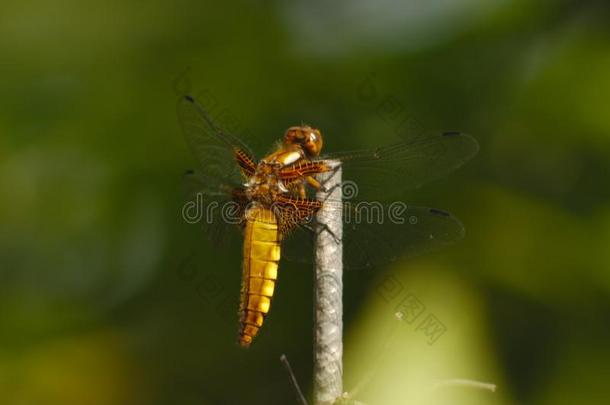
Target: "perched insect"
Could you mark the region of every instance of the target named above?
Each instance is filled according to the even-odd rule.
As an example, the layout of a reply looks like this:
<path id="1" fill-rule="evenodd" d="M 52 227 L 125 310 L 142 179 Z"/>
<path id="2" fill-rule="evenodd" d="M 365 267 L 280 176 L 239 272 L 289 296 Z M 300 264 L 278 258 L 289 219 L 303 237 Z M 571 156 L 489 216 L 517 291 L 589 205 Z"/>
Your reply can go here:
<path id="1" fill-rule="evenodd" d="M 209 223 L 212 236 L 218 241 L 224 233 L 225 224 L 238 224 L 243 234 L 243 259 L 240 313 L 239 345 L 248 347 L 258 333 L 270 308 L 282 256 L 297 260 L 311 260 L 311 251 L 307 252 L 303 242 L 312 229 L 310 223 L 322 206 L 343 211 L 347 220 L 342 240 L 345 250 L 344 264 L 348 267 L 369 267 L 385 263 L 401 255 L 417 253 L 455 242 L 463 237 L 463 226 L 455 217 L 444 211 L 393 203 L 318 200 L 312 196 L 312 191 L 326 188 L 316 179 L 316 175 L 334 170 L 331 161 L 340 161 L 346 179 L 363 195 L 369 193 L 378 201 L 396 191 L 417 187 L 426 181 L 440 177 L 459 167 L 479 150 L 473 137 L 457 132 L 407 137 L 392 145 L 373 149 L 322 155 L 323 137 L 318 129 L 306 125 L 290 127 L 274 151 L 258 161 L 245 143 L 234 135 L 222 130 L 200 104 L 189 95 L 179 99 L 178 114 L 187 141 L 200 165 L 199 170 L 188 175 L 195 185 L 193 191 L 213 200 L 230 201 L 233 207 L 232 220 L 217 218 Z M 302 250 L 294 254 L 295 248 Z"/>

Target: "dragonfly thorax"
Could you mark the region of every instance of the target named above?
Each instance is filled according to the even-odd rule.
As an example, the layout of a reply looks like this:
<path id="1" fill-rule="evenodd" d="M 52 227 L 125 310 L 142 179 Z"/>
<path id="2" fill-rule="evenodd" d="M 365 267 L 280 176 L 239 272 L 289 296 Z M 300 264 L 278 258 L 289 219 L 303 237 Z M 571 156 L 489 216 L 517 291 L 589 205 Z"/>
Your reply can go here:
<path id="1" fill-rule="evenodd" d="M 288 192 L 288 190 L 280 179 L 279 173 L 283 165 L 277 162 L 270 163 L 264 159 L 258 164 L 254 174 L 245 185 L 246 195 L 249 200 L 260 202 L 267 205 L 272 205 L 277 196 Z"/>
<path id="2" fill-rule="evenodd" d="M 276 151 L 263 158 L 258 164 L 254 173 L 245 185 L 247 197 L 252 201 L 258 201 L 262 203 L 270 205 L 274 203 L 277 196 L 281 194 L 285 194 L 290 192 L 289 188 L 283 182 L 280 177 L 281 170 L 302 160 L 307 159 L 307 155 L 300 144 L 283 144 Z"/>

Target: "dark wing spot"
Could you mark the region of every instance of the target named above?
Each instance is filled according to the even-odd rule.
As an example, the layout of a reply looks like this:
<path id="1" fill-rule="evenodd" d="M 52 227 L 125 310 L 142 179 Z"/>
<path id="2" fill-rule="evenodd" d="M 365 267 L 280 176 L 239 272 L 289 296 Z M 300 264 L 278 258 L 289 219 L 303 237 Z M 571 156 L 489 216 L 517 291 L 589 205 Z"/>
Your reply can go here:
<path id="1" fill-rule="evenodd" d="M 457 131 L 447 131 L 449 132 L 445 132 L 444 131 L 443 136 L 456 136 L 461 135 L 461 132 Z"/>
<path id="2" fill-rule="evenodd" d="M 192 103 L 196 102 L 195 101 L 193 97 L 189 95 L 185 95 L 184 98 L 185 99 L 190 102 Z"/>
<path id="3" fill-rule="evenodd" d="M 188 170 L 186 170 L 184 174 L 185 176 L 192 175 L 195 173 L 194 170 L 190 169 Z"/>
<path id="4" fill-rule="evenodd" d="M 429 210 L 430 213 L 434 215 L 446 217 L 450 217 L 451 215 L 451 214 L 445 211 L 440 210 L 432 208 L 432 209 Z"/>

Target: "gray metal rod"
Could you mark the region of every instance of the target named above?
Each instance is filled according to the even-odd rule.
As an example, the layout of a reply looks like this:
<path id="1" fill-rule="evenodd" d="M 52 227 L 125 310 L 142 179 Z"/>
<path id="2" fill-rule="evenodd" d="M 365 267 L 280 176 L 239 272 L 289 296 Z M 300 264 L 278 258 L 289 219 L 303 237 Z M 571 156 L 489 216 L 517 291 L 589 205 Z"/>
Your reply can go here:
<path id="1" fill-rule="evenodd" d="M 342 337 L 343 325 L 343 307 L 342 303 L 343 281 L 342 210 L 338 208 L 336 204 L 323 204 L 317 215 L 316 223 L 314 297 L 314 404 L 330 404 L 342 395 L 343 391 L 342 377 L 343 373 L 342 355 L 343 351 Z M 317 200 L 326 201 L 342 201 L 341 174 L 341 167 L 339 162 L 330 161 L 335 170 L 318 175 L 317 179 L 324 185 L 324 189 L 317 192 Z"/>

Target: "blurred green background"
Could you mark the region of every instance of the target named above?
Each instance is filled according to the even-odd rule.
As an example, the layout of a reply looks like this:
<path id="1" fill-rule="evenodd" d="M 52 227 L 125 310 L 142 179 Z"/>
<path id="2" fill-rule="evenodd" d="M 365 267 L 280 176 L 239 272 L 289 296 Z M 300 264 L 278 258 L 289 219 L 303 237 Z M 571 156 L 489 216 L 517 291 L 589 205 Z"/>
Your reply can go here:
<path id="1" fill-rule="evenodd" d="M 370 371 L 374 375 L 357 396 L 368 404 L 544 404 L 603 403 L 610 394 L 610 187 L 610 8 L 607 1 L 446 0 L 420 1 L 197 1 L 1 1 L 0 10 L 0 404 L 290 404 L 296 401 L 278 357 L 286 353 L 305 392 L 311 392 L 312 278 L 310 265 L 283 264 L 273 309 L 252 349 L 245 351 L 235 345 L 240 269 L 239 246 L 216 252 L 198 229 L 181 221 L 181 174 L 196 165 L 181 135 L 175 112 L 177 90 L 213 95 L 220 121 L 263 153 L 288 127 L 304 121 L 322 128 L 328 151 L 381 145 L 396 135 L 397 115 L 383 113 L 379 104 L 389 99 L 399 102 L 398 114 L 412 117 L 431 130 L 459 129 L 476 136 L 482 151 L 461 170 L 410 195 L 408 201 L 447 209 L 462 219 L 468 232 L 464 241 L 441 252 L 403 261 L 370 274 L 345 275 L 345 390 L 353 390 Z M 415 323 L 397 322 L 392 315 L 404 297 L 415 297 L 446 329 L 434 342 Z M 469 378 L 497 383 L 497 393 L 456 387 L 434 388 L 436 381 L 448 378 Z M 366 80 L 374 81 L 375 97 L 364 99 L 358 91 Z"/>

